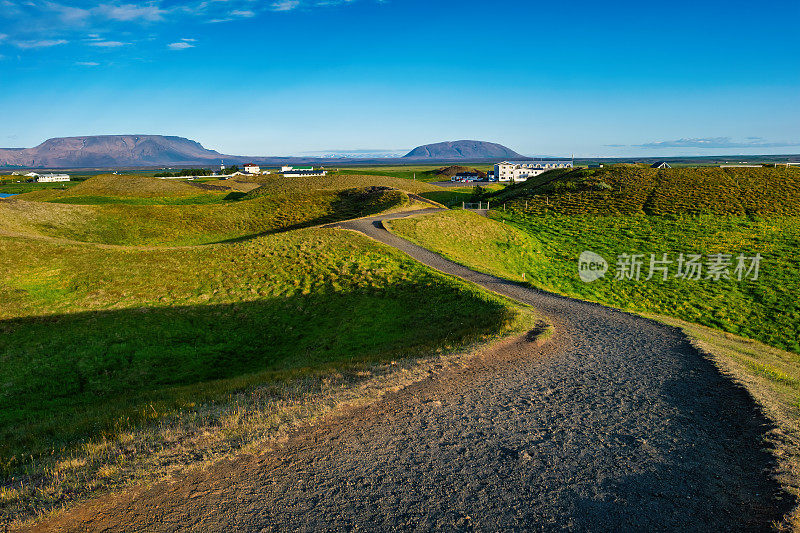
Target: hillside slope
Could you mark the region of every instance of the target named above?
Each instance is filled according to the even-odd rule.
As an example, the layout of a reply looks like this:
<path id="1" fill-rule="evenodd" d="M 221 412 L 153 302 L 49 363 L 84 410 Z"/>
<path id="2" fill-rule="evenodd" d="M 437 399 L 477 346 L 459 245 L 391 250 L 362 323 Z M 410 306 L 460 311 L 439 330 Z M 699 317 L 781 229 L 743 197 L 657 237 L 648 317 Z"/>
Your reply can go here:
<path id="1" fill-rule="evenodd" d="M 561 169 L 548 172 L 526 182 L 510 186 L 489 198 L 496 205 L 503 202 L 510 209 L 536 215 L 545 213 L 615 215 L 643 214 L 654 215 L 698 214 L 743 215 L 800 215 L 800 168 L 690 168 L 658 169 L 624 166 L 620 165 L 596 170 L 577 169 L 572 171 Z"/>

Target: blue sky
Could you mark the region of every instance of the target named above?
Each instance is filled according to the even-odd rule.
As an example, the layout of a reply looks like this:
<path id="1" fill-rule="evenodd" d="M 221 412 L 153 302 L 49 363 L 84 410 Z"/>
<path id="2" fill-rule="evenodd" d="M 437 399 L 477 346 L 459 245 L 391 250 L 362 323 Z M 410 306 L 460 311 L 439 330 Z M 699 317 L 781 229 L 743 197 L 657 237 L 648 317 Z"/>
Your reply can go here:
<path id="1" fill-rule="evenodd" d="M 343 150 L 406 150 L 425 143 L 464 138 L 499 142 L 527 155 L 695 155 L 800 152 L 800 39 L 792 26 L 800 17 L 800 1 L 536 2 L 453 0 L 154 0 L 149 2 L 0 0 L 0 147 L 33 146 L 50 137 L 118 133 L 150 133 L 186 136 L 222 152 L 246 155 L 286 155 Z"/>

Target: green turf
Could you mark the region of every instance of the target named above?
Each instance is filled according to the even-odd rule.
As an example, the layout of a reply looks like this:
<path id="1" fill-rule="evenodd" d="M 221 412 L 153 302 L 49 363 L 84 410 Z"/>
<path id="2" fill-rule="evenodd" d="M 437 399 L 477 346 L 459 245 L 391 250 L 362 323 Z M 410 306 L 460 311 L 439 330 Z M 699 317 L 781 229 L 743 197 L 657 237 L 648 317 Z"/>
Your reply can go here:
<path id="1" fill-rule="evenodd" d="M 0 180 L 0 193 L 11 194 L 21 194 L 40 191 L 48 191 L 52 190 L 63 191 L 70 189 L 80 182 L 35 183 L 16 183 L 15 180 Z"/>
<path id="2" fill-rule="evenodd" d="M 755 218 L 716 215 L 663 217 L 649 216 L 528 216 L 497 210 L 492 212 L 493 221 L 468 212 L 446 212 L 415 219 L 402 219 L 391 222 L 393 230 L 417 243 L 474 268 L 520 281 L 523 275 L 533 285 L 570 296 L 596 301 L 624 309 L 664 314 L 749 337 L 783 349 L 800 352 L 800 306 L 796 297 L 800 292 L 800 220 L 796 217 Z M 613 270 L 605 278 L 590 284 L 582 283 L 577 274 L 578 256 L 586 250 L 602 254 L 614 268 L 618 254 L 645 253 L 648 261 L 651 253 L 723 253 L 753 255 L 760 252 L 764 257 L 759 281 L 653 279 L 649 281 L 615 280 Z M 642 275 L 647 277 L 649 262 Z"/>
<path id="3" fill-rule="evenodd" d="M 517 313 L 506 303 L 458 281 L 433 272 L 397 252 L 349 232 L 309 229 L 262 237 L 245 243 L 177 250 L 123 250 L 0 237 L 0 358 L 0 461 L 10 473 L 26 453 L 34 455 L 104 434 L 113 434 L 149 418 L 148 408 L 164 414 L 260 382 L 288 379 L 300 373 L 416 354 L 447 345 L 460 345 L 505 330 Z M 447 317 L 445 321 L 430 321 L 431 316 Z"/>
<path id="4" fill-rule="evenodd" d="M 316 179 L 258 178 L 258 184 L 215 183 L 211 190 L 181 182 L 123 175 L 95 177 L 69 191 L 43 191 L 0 203 L 0 264 L 0 452 L 0 470 L 10 475 L 42 453 L 61 453 L 88 440 L 109 436 L 251 386 L 347 369 L 374 362 L 459 347 L 516 326 L 519 314 L 514 305 L 452 278 L 434 272 L 391 249 L 350 232 L 307 228 L 327 222 L 370 214 L 408 203 L 407 193 L 390 187 L 403 184 L 411 193 L 436 190 L 433 186 L 390 177 L 338 176 Z M 200 244 L 217 241 L 226 243 L 186 248 L 156 247 L 151 245 Z M 100 246 L 73 241 L 133 246 Z M 430 320 L 430 316 L 446 317 L 445 323 Z"/>
<path id="5" fill-rule="evenodd" d="M 59 197 L 55 204 L 50 196 L 44 202 L 24 200 L 0 203 L 0 230 L 14 231 L 87 242 L 122 245 L 192 245 L 213 243 L 311 226 L 370 214 L 407 203 L 407 194 L 396 190 L 375 190 L 363 195 L 363 189 L 311 189 L 292 186 L 272 189 L 265 185 L 264 192 L 253 192 L 243 196 L 238 192 L 209 192 L 204 203 L 198 203 L 197 196 L 164 196 L 122 197 L 118 203 L 115 197 L 94 198 L 94 205 L 76 205 L 68 202 L 75 199 L 82 204 L 88 203 L 83 196 Z M 224 200 L 234 195 L 238 201 Z M 195 195 L 198 189 L 190 187 Z"/>
<path id="6" fill-rule="evenodd" d="M 382 165 L 345 168 L 339 169 L 339 172 L 346 174 L 358 174 L 388 176 L 406 179 L 415 179 L 419 181 L 426 182 L 440 181 L 448 179 L 437 175 L 435 171 L 447 165 Z M 487 165 L 469 165 L 470 167 L 485 171 L 492 169 L 494 167 Z"/>
<path id="7" fill-rule="evenodd" d="M 708 214 L 760 216 L 785 215 L 800 215 L 800 168 L 680 168 L 660 170 L 633 166 L 618 165 L 601 169 L 554 170 L 498 192 L 490 199 L 497 205 L 505 204 L 507 210 L 531 215 L 554 214 L 575 215 L 586 214 L 609 215 L 644 215 Z"/>
<path id="8" fill-rule="evenodd" d="M 136 197 L 131 197 L 97 196 L 93 195 L 77 196 L 71 196 L 46 200 L 47 202 L 83 205 L 107 205 L 111 204 L 132 205 L 197 205 L 218 204 L 242 199 L 246 194 L 242 192 L 229 192 L 231 193 L 213 194 L 209 194 L 185 197 L 150 197 L 146 198 Z"/>

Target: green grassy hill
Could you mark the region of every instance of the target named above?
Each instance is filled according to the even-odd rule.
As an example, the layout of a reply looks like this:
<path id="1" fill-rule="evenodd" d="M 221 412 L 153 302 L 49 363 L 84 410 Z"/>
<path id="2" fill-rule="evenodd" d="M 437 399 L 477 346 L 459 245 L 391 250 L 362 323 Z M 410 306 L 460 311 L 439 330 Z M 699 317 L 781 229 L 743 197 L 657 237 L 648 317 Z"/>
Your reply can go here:
<path id="1" fill-rule="evenodd" d="M 314 179 L 297 179 L 269 176 L 259 178 L 258 188 L 247 193 L 229 190 L 206 190 L 181 182 L 129 176 L 100 176 L 68 190 L 31 193 L 0 203 L 0 232 L 19 235 L 42 236 L 88 242 L 123 245 L 191 245 L 212 243 L 311 226 L 370 214 L 409 203 L 405 192 L 384 188 L 400 185 L 411 192 L 424 191 L 435 187 L 393 178 L 348 176 Z M 142 196 L 135 196 L 128 180 L 142 185 Z"/>
<path id="2" fill-rule="evenodd" d="M 489 198 L 497 205 L 505 204 L 507 210 L 535 215 L 550 213 L 572 215 L 586 214 L 605 215 L 622 215 L 643 214 L 652 215 L 707 214 L 759 216 L 800 214 L 800 168 L 691 168 L 657 169 L 618 165 L 609 168 L 597 169 L 554 170 L 522 183 L 511 186 Z"/>
<path id="3" fill-rule="evenodd" d="M 0 463 L 10 473 L 23 456 L 69 445 L 140 423 L 144 405 L 162 414 L 260 382 L 290 378 L 293 374 L 410 355 L 446 345 L 459 345 L 507 329 L 517 313 L 501 300 L 424 267 L 395 251 L 348 232 L 308 229 L 259 238 L 245 243 L 184 249 L 124 250 L 14 238 L 0 238 L 0 352 L 3 362 L 0 373 Z M 447 316 L 446 325 L 429 321 L 429 316 Z"/>
<path id="4" fill-rule="evenodd" d="M 398 234 L 472 268 L 519 281 L 523 279 L 534 285 L 557 293 L 598 302 L 629 310 L 667 315 L 748 337 L 784 349 L 800 353 L 800 305 L 794 295 L 800 293 L 800 224 L 797 217 L 755 218 L 724 216 L 678 217 L 634 216 L 526 216 L 497 210 L 492 212 L 493 221 L 469 212 L 452 211 L 416 218 L 392 221 L 391 226 Z M 758 281 L 732 279 L 691 281 L 671 278 L 664 282 L 657 276 L 647 282 L 650 254 L 670 253 L 674 261 L 678 252 L 707 254 L 716 253 L 753 255 L 760 252 L 764 257 Z M 594 251 L 607 259 L 612 269 L 603 279 L 589 284 L 582 282 L 577 275 L 577 258 L 585 250 Z M 646 256 L 641 280 L 615 280 L 614 266 L 618 254 L 640 253 Z"/>
<path id="5" fill-rule="evenodd" d="M 403 206 L 409 202 L 408 193 L 390 187 L 400 185 L 410 192 L 430 192 L 434 187 L 391 177 L 349 176 L 294 180 L 271 176 L 258 177 L 258 184 L 242 184 L 238 199 L 216 203 L 158 204 L 139 201 L 227 194 L 180 183 L 116 176 L 90 180 L 76 191 L 27 194 L 28 199 L 0 201 L 0 407 L 0 526 L 15 517 L 62 504 L 70 499 L 133 477 L 161 475 L 154 454 L 171 453 L 184 464 L 245 445 L 277 425 L 273 404 L 294 389 L 293 405 L 299 406 L 331 379 L 365 380 L 377 364 L 453 351 L 532 324 L 532 313 L 510 302 L 432 270 L 385 246 L 351 232 L 306 227 Z M 240 396 L 260 398 L 245 428 L 237 422 Z M 157 244 L 203 244 L 217 241 L 225 243 L 188 247 L 141 246 Z M 214 433 L 213 444 L 193 445 L 193 439 Z M 185 432 L 178 442 L 172 440 L 178 427 Z M 125 203 L 99 201 L 107 198 L 126 199 Z M 430 316 L 447 317 L 432 323 Z"/>
<path id="6" fill-rule="evenodd" d="M 92 199 L 106 199 L 106 201 L 96 200 L 100 203 L 112 203 L 116 200 L 120 202 L 151 199 L 153 201 L 168 199 L 184 199 L 208 196 L 215 197 L 232 192 L 223 190 L 215 191 L 204 190 L 194 185 L 190 182 L 179 180 L 169 180 L 137 175 L 117 175 L 110 174 L 95 176 L 79 183 L 65 190 L 54 190 L 50 189 L 23 194 L 23 199 L 34 201 L 51 201 L 69 203 L 95 203 Z"/>
<path id="7" fill-rule="evenodd" d="M 379 165 L 381 166 L 363 167 L 356 167 L 349 169 L 342 169 L 341 173 L 348 174 L 361 174 L 377 176 L 387 176 L 410 180 L 415 179 L 419 182 L 433 182 L 437 181 L 448 180 L 451 176 L 443 176 L 438 171 L 443 167 L 440 165 Z M 476 166 L 470 166 L 469 170 L 476 169 L 485 172 L 493 168 L 488 165 L 478 165 Z"/>

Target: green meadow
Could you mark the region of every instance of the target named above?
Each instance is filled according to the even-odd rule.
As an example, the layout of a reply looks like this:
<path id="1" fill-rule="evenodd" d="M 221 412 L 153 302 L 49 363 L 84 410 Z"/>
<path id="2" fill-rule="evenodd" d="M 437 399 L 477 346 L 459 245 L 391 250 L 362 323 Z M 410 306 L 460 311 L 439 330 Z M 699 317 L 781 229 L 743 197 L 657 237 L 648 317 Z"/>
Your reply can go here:
<path id="1" fill-rule="evenodd" d="M 797 217 L 752 218 L 732 216 L 678 216 L 672 217 L 563 215 L 525 216 L 493 209 L 490 220 L 466 211 L 449 211 L 417 218 L 391 221 L 391 226 L 395 232 L 419 244 L 475 269 L 520 281 L 524 279 L 535 286 L 569 296 L 595 301 L 627 310 L 667 315 L 758 340 L 770 345 L 800 353 L 800 306 L 795 295 L 800 293 L 800 222 Z M 763 257 L 758 280 L 720 279 L 683 280 L 671 277 L 664 282 L 660 270 L 648 281 L 650 254 L 661 260 L 663 252 L 675 261 L 678 253 L 707 255 L 717 253 L 752 256 L 759 252 Z M 586 250 L 600 254 L 610 263 L 610 270 L 603 279 L 585 284 L 578 276 L 578 256 Z M 615 279 L 618 255 L 633 253 L 645 255 L 640 280 Z M 673 274 L 678 266 L 671 264 Z"/>
<path id="2" fill-rule="evenodd" d="M 352 232 L 307 227 L 406 205 L 408 193 L 389 188 L 392 178 L 340 177 L 317 181 L 315 189 L 302 182 L 265 178 L 241 191 L 203 190 L 185 184 L 138 178 L 138 185 L 119 176 L 90 180 L 66 194 L 47 192 L 0 203 L 0 403 L 0 471 L 12 478 L 30 470 L 40 456 L 59 457 L 89 442 L 114 438 L 124 432 L 251 387 L 362 368 L 375 363 L 457 349 L 516 328 L 524 320 L 517 306 L 458 280 L 436 273 L 393 250 Z M 240 191 L 242 197 L 225 203 L 137 204 L 136 200 L 193 199 L 199 191 L 214 198 Z M 87 197 L 128 198 L 135 203 L 72 204 Z M 182 247 L 175 244 L 215 242 L 227 238 L 227 243 Z M 421 193 L 428 185 L 408 187 Z"/>
<path id="3" fill-rule="evenodd" d="M 343 179 L 312 183 L 298 181 L 288 184 L 280 177 L 267 178 L 261 183 L 238 183 L 231 180 L 218 182 L 214 185 L 143 177 L 99 176 L 65 191 L 48 190 L 24 194 L 4 203 L 0 215 L 0 231 L 102 244 L 164 246 L 198 245 L 228 241 L 312 226 L 375 213 L 410 203 L 407 193 L 389 188 L 368 188 L 366 179 Z"/>

